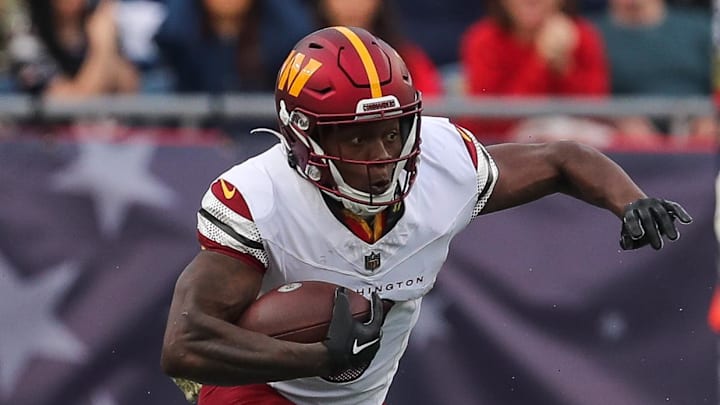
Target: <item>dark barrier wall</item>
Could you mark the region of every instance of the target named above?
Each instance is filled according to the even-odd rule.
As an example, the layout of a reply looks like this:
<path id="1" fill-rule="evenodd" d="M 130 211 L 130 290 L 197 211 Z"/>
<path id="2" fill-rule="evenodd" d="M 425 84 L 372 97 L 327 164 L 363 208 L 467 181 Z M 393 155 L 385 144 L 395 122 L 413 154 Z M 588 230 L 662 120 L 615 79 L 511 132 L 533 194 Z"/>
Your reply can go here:
<path id="1" fill-rule="evenodd" d="M 478 219 L 456 241 L 435 289 L 423 302 L 423 311 L 387 404 L 576 405 L 717 404 L 716 340 L 706 326 L 705 317 L 715 279 L 716 244 L 712 233 L 714 157 L 709 154 L 655 155 L 612 155 L 650 193 L 681 201 L 695 218 L 694 225 L 682 228 L 682 239 L 662 251 L 618 252 L 619 221 L 610 214 L 560 196 Z M 30 140 L 0 142 L 0 405 L 75 405 L 184 404 L 184 399 L 159 369 L 159 348 L 175 277 L 198 249 L 195 239 L 195 213 L 204 189 L 219 172 L 273 141 L 264 138 L 248 147 L 162 146 L 140 143 L 51 143 Z"/>

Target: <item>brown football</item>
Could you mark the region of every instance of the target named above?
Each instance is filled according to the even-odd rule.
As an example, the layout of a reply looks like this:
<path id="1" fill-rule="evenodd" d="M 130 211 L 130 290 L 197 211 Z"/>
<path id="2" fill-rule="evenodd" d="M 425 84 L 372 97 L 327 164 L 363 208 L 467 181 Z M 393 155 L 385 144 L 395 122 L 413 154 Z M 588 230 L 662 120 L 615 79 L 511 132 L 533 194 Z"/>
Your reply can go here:
<path id="1" fill-rule="evenodd" d="M 258 298 L 243 314 L 236 324 L 242 328 L 262 333 L 278 339 L 301 343 L 312 343 L 322 341 L 326 337 L 334 303 L 335 291 L 338 286 L 331 283 L 319 281 L 304 281 L 287 284 L 269 291 Z M 351 311 L 355 319 L 365 322 L 370 319 L 370 302 L 362 295 L 348 288 L 347 293 L 349 299 Z M 384 301 L 384 311 L 387 312 L 392 304 L 392 301 Z"/>

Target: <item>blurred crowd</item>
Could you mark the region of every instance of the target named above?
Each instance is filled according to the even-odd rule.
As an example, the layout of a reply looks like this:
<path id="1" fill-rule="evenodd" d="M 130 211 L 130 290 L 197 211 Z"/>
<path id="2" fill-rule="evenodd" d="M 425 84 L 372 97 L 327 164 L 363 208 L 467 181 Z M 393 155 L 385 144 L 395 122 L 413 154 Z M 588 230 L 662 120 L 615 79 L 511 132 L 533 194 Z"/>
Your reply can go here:
<path id="1" fill-rule="evenodd" d="M 23 93 L 56 98 L 119 94 L 272 92 L 277 71 L 294 42 L 318 27 L 337 25 L 362 26 L 389 42 L 404 57 L 415 82 L 426 98 L 446 95 L 544 97 L 665 96 L 669 97 L 712 96 L 714 52 L 711 31 L 711 6 L 707 0 L 368 0 L 357 1 L 337 0 L 0 0 L 0 94 Z M 598 142 L 617 133 L 640 142 L 666 136 L 677 130 L 662 120 L 630 116 L 609 120 L 556 116 L 520 120 L 460 118 L 460 122 L 481 137 L 488 134 L 505 139 L 525 141 L 578 133 L 588 134 L 587 142 Z M 715 139 L 719 128 L 715 116 L 699 116 L 686 123 L 685 132 L 689 137 Z"/>

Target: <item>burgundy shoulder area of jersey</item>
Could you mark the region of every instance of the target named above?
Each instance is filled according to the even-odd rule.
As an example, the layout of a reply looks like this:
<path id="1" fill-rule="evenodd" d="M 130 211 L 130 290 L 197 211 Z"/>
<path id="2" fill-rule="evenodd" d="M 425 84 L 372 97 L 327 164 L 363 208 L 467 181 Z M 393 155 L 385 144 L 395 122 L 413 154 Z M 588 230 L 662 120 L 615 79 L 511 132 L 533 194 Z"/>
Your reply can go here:
<path id="1" fill-rule="evenodd" d="M 254 221 L 249 208 L 244 198 L 234 185 L 228 181 L 223 179 L 218 179 L 211 185 L 210 189 L 214 196 L 223 204 L 235 213 L 250 221 Z M 256 258 L 248 253 L 240 252 L 236 250 L 218 243 L 206 237 L 198 231 L 197 236 L 202 249 L 219 253 L 224 254 L 244 262 L 262 273 L 265 273 L 265 266 Z"/>
<path id="2" fill-rule="evenodd" d="M 476 170 L 478 167 L 478 152 L 477 148 L 475 144 L 474 137 L 470 132 L 461 126 L 455 125 L 456 128 L 461 137 L 470 156 L 474 167 Z"/>
<path id="3" fill-rule="evenodd" d="M 202 249 L 226 255 L 241 261 L 247 264 L 254 269 L 264 274 L 266 270 L 265 266 L 256 258 L 250 254 L 241 252 L 220 244 L 206 237 L 198 231 L 197 233 L 197 237 Z"/>
<path id="4" fill-rule="evenodd" d="M 249 220 L 253 220 L 252 215 L 244 197 L 242 195 L 233 184 L 223 179 L 217 179 L 211 186 L 211 191 L 216 198 L 234 212 Z"/>

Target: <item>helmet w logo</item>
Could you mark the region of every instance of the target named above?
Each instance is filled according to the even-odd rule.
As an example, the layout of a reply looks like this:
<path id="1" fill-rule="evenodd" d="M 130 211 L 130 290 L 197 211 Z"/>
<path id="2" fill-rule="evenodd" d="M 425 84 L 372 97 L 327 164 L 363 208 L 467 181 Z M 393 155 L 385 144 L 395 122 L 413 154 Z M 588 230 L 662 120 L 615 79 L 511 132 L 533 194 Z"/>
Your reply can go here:
<path id="1" fill-rule="evenodd" d="M 288 57 L 282 67 L 278 81 L 278 89 L 287 91 L 290 96 L 297 97 L 310 78 L 323 63 L 311 58 L 306 62 L 306 56 L 299 52 L 293 50 Z"/>

